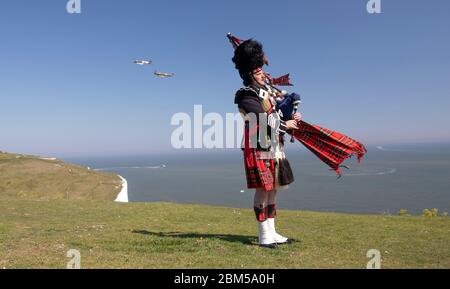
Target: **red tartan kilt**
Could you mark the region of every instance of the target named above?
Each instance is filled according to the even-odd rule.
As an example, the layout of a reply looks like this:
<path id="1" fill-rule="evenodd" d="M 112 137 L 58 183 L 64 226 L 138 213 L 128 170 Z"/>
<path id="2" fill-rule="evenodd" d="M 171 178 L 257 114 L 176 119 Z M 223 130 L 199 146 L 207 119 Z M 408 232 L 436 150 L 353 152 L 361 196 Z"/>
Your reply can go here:
<path id="1" fill-rule="evenodd" d="M 251 149 L 244 149 L 244 164 L 247 182 L 247 186 L 249 189 L 258 188 L 264 188 L 264 190 L 269 191 L 274 189 L 275 179 L 275 169 L 274 160 L 272 159 L 263 160 L 258 158 L 259 154 L 259 151 L 253 148 Z"/>

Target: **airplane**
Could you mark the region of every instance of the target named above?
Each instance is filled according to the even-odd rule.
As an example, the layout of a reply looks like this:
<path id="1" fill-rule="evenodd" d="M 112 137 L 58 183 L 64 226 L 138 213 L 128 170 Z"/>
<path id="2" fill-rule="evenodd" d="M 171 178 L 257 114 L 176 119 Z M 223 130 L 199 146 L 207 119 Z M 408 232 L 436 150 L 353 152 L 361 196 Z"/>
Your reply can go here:
<path id="1" fill-rule="evenodd" d="M 150 60 L 134 60 L 133 63 L 139 65 L 148 65 L 152 63 L 152 61 Z"/>
<path id="2" fill-rule="evenodd" d="M 172 73 L 167 73 L 155 71 L 154 74 L 155 75 L 158 77 L 165 78 L 172 77 L 176 74 Z"/>

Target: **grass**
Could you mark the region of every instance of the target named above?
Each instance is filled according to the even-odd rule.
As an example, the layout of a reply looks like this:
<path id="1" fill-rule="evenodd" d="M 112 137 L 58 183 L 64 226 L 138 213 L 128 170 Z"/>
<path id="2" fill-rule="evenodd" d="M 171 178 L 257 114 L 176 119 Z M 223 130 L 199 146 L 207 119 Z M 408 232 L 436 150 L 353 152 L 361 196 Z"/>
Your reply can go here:
<path id="1" fill-rule="evenodd" d="M 48 160 L 33 156 L 6 153 L 0 152 L 0 192 L 1 196 L 17 197 L 23 199 L 40 199 L 44 200 L 63 199 L 83 199 L 114 200 L 121 188 L 121 180 L 116 174 L 109 173 L 96 172 L 80 166 L 65 163 L 59 160 Z"/>
<path id="2" fill-rule="evenodd" d="M 133 203 L 119 204 L 111 201 L 119 191 L 120 179 L 110 174 L 104 174 L 56 161 L 43 160 L 30 156 L 20 156 L 0 153 L 0 268 L 65 268 L 69 260 L 66 256 L 68 249 L 76 249 L 81 252 L 81 268 L 365 268 L 369 259 L 365 256 L 369 249 L 378 249 L 382 256 L 382 268 L 450 268 L 450 219 L 446 217 L 429 217 L 343 214 L 279 210 L 277 221 L 278 232 L 296 240 L 294 244 L 281 246 L 275 250 L 260 248 L 257 244 L 257 228 L 253 210 L 196 205 L 165 203 Z M 69 199 L 63 192 L 69 188 Z"/>
<path id="3" fill-rule="evenodd" d="M 338 214 L 292 211 L 279 211 L 278 231 L 298 241 L 291 245 L 284 245 L 275 250 L 257 247 L 256 228 L 253 213 L 250 209 L 239 209 L 194 205 L 186 205 L 167 203 L 138 203 L 120 204 L 102 201 L 58 200 L 49 201 L 31 200 L 2 199 L 0 205 L 1 222 L 0 227 L 0 268 L 65 268 L 67 261 L 66 253 L 70 248 L 81 251 L 81 268 L 365 268 L 368 261 L 366 254 L 369 249 L 378 249 L 382 256 L 382 268 L 450 268 L 450 220 L 444 216 L 435 218 Z"/>

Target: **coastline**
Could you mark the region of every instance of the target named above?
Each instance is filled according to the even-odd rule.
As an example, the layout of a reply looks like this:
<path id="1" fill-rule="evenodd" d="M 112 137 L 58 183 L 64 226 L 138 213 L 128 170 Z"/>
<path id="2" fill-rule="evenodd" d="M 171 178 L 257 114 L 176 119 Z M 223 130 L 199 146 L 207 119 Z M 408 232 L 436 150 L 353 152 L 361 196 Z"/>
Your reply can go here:
<path id="1" fill-rule="evenodd" d="M 122 182 L 122 188 L 120 192 L 117 196 L 115 200 L 115 202 L 127 203 L 129 202 L 128 195 L 128 187 L 127 180 L 120 175 L 117 175 L 121 178 Z"/>

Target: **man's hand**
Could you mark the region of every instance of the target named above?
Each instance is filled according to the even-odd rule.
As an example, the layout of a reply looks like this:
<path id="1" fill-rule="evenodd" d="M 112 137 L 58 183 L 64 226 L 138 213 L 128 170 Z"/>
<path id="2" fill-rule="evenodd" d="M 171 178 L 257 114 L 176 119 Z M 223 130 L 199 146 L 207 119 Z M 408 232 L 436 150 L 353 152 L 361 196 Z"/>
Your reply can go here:
<path id="1" fill-rule="evenodd" d="M 297 112 L 293 115 L 293 119 L 297 122 L 300 122 L 302 119 L 302 114 L 298 112 Z"/>
<path id="2" fill-rule="evenodd" d="M 298 129 L 297 125 L 297 121 L 295 120 L 288 120 L 290 121 L 286 121 L 286 129 L 290 130 L 291 129 Z"/>
<path id="3" fill-rule="evenodd" d="M 275 96 L 278 98 L 284 99 L 283 98 L 287 95 L 284 93 L 280 92 L 276 92 Z"/>

